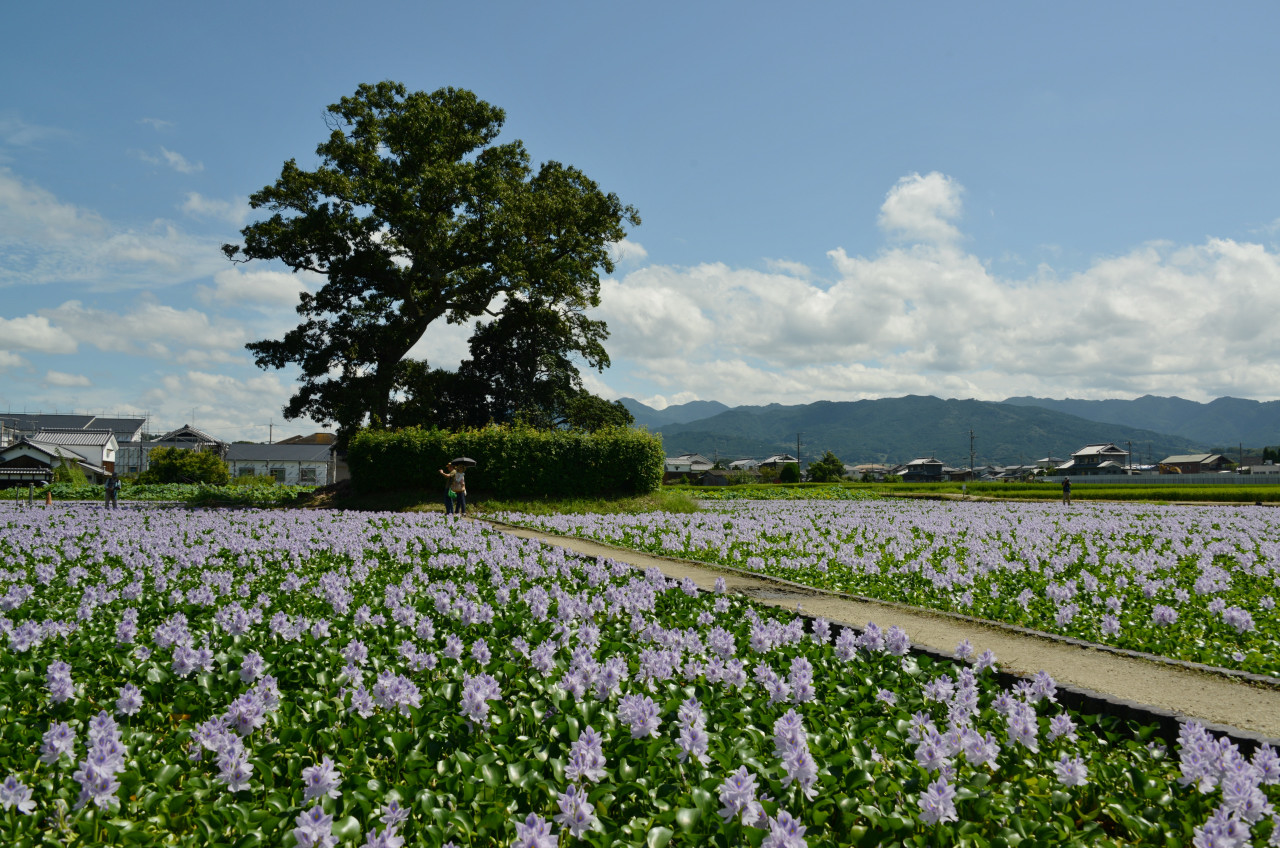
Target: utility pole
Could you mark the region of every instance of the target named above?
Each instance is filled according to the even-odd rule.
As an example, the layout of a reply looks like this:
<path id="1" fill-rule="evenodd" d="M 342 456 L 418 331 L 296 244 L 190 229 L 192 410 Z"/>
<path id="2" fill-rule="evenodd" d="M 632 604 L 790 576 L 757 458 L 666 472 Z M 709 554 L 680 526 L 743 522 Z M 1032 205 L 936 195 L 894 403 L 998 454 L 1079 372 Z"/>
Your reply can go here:
<path id="1" fill-rule="evenodd" d="M 1132 459 L 1132 442 L 1127 440 L 1126 444 L 1128 449 L 1128 469 L 1131 474 L 1132 468 L 1133 464 Z"/>
<path id="2" fill-rule="evenodd" d="M 798 432 L 797 435 L 797 440 L 796 442 L 797 452 L 796 456 L 797 462 L 798 469 L 799 467 L 801 459 L 801 438 L 803 434 Z"/>
<path id="3" fill-rule="evenodd" d="M 974 441 L 975 437 L 972 429 L 969 430 L 970 450 L 969 452 L 970 456 L 970 464 L 969 469 L 972 476 L 976 477 L 974 466 Z"/>

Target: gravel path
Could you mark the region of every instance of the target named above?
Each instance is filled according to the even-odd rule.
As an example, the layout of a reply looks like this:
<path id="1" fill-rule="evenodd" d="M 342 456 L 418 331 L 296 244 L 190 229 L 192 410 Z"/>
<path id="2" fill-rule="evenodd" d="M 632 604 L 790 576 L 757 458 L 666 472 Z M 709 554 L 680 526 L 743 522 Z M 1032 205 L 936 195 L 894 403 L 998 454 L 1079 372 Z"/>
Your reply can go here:
<path id="1" fill-rule="evenodd" d="M 966 638 L 977 652 L 992 650 L 1002 670 L 1028 676 L 1045 669 L 1057 682 L 1116 704 L 1183 719 L 1192 718 L 1225 729 L 1239 731 L 1246 737 L 1280 740 L 1280 684 L 1232 677 L 1173 662 L 1120 653 L 985 622 L 966 620 L 911 607 L 855 599 L 770 578 L 753 576 L 700 563 L 652 555 L 572 537 L 560 536 L 494 523 L 496 529 L 524 538 L 539 540 L 586 555 L 626 562 L 638 568 L 656 567 L 673 579 L 691 578 L 701 589 L 711 590 L 717 577 L 724 577 L 729 591 L 741 593 L 768 604 L 795 610 L 798 603 L 805 613 L 860 628 L 872 620 L 883 629 L 895 624 L 905 630 L 914 644 L 948 655 Z"/>

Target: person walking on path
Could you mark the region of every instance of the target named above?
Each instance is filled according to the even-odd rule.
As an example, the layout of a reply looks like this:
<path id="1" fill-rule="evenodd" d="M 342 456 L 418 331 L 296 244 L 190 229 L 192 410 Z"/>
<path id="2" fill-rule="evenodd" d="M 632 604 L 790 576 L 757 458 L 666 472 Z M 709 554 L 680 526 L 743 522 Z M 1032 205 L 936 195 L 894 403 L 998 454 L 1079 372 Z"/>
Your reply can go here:
<path id="1" fill-rule="evenodd" d="M 1069 505 L 1071 501 L 1071 483 L 1069 477 L 1063 478 L 1062 487 L 1062 503 Z"/>
<path id="2" fill-rule="evenodd" d="M 121 483 L 117 475 L 113 474 L 107 478 L 104 486 L 105 492 L 105 508 L 114 508 L 118 509 L 118 495 Z"/>
<path id="3" fill-rule="evenodd" d="M 466 497 L 465 474 L 461 468 L 456 468 L 453 463 L 448 463 L 445 469 L 440 472 L 448 481 L 448 485 L 445 498 L 445 509 L 446 515 L 451 515 L 456 507 L 459 516 L 465 515 L 466 503 Z"/>

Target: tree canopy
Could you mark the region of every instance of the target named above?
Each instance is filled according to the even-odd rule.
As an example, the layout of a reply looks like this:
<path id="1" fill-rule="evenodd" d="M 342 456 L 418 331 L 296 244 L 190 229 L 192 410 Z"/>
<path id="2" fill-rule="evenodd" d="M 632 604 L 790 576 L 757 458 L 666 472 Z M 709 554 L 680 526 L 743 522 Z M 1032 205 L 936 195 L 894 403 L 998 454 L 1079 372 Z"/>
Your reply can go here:
<path id="1" fill-rule="evenodd" d="M 214 485 L 226 485 L 230 479 L 228 465 L 214 452 L 176 447 L 156 447 L 148 455 L 148 469 L 139 476 L 139 483 L 204 483 Z"/>
<path id="2" fill-rule="evenodd" d="M 845 472 L 843 462 L 831 451 L 826 451 L 821 459 L 810 464 L 808 471 L 810 482 L 830 482 L 837 481 L 843 478 Z"/>
<path id="3" fill-rule="evenodd" d="M 300 367 L 300 387 L 284 409 L 285 417 L 335 422 L 346 436 L 369 418 L 381 423 L 440 411 L 445 390 L 467 397 L 468 415 L 479 414 L 475 406 L 504 411 L 551 386 L 564 403 L 583 392 L 573 358 L 599 369 L 609 365 L 602 343 L 608 328 L 585 312 L 599 303 L 599 271 L 613 272 L 610 245 L 626 236 L 625 224 L 638 225 L 638 213 L 573 167 L 549 160 L 535 170 L 521 141 L 497 143 L 505 112 L 460 88 L 416 93 L 390 81 L 361 87 L 326 110 L 330 136 L 316 148 L 321 164 L 310 172 L 288 159 L 277 181 L 250 196 L 250 206 L 272 214 L 242 229 L 243 244 L 222 247 L 232 261 L 278 260 L 295 271 L 313 271 L 326 279 L 316 292 L 303 292 L 297 310 L 302 322 L 279 338 L 247 344 L 260 368 Z M 471 342 L 472 360 L 447 377 L 406 356 L 435 320 L 463 324 L 482 316 Z M 503 358 L 515 349 L 522 355 L 513 363 Z"/>

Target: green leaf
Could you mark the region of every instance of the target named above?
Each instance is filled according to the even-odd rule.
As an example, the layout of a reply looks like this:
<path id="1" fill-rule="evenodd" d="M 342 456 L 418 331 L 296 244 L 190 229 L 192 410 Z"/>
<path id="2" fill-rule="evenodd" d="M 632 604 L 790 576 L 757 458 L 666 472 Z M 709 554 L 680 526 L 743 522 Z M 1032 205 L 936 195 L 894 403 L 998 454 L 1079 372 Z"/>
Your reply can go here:
<path id="1" fill-rule="evenodd" d="M 669 828 L 660 826 L 649 829 L 646 839 L 646 844 L 648 848 L 664 848 L 671 839 L 674 834 L 673 830 Z"/>

